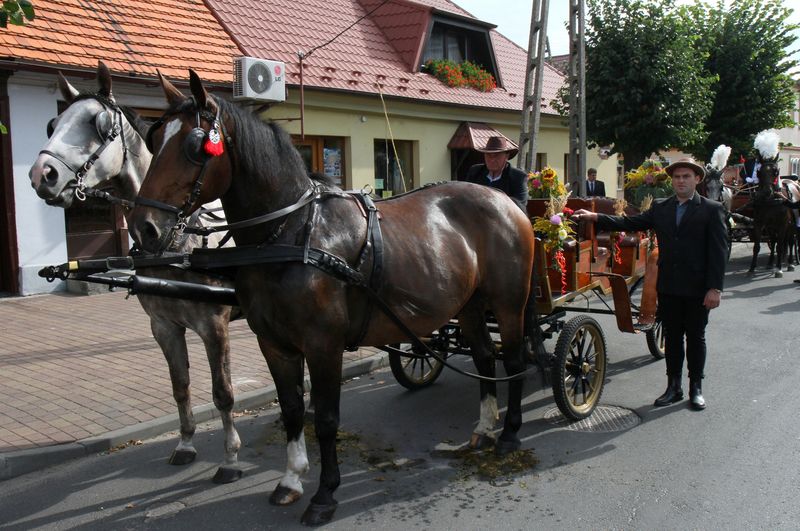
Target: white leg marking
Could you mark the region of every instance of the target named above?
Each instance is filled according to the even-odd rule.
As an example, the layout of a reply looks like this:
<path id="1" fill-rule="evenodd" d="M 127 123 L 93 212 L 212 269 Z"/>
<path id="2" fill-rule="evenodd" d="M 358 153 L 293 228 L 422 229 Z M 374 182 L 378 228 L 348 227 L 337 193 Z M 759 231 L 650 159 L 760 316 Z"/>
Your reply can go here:
<path id="1" fill-rule="evenodd" d="M 303 489 L 300 477 L 307 472 L 309 468 L 309 464 L 306 451 L 306 447 L 304 435 L 302 431 L 297 440 L 289 442 L 287 446 L 287 469 L 283 478 L 281 479 L 280 484 L 301 494 L 303 493 Z"/>
<path id="2" fill-rule="evenodd" d="M 191 437 L 185 437 L 187 438 L 182 437 L 177 446 L 175 451 L 184 451 L 197 452 L 193 446 Z"/>
<path id="3" fill-rule="evenodd" d="M 491 433 L 494 428 L 498 416 L 497 398 L 492 395 L 488 395 L 481 401 L 480 408 L 480 419 L 474 433 L 486 435 Z"/>

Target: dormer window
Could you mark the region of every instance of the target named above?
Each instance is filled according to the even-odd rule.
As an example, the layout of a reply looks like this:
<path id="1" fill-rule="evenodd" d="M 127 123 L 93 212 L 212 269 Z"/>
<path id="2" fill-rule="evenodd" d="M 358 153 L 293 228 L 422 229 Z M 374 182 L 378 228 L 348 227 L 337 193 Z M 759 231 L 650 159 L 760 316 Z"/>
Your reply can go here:
<path id="1" fill-rule="evenodd" d="M 480 65 L 497 79 L 499 85 L 499 78 L 488 28 L 480 25 L 442 17 L 434 17 L 429 39 L 423 57 L 422 64 L 431 59 L 446 59 L 458 63 L 467 60 Z"/>

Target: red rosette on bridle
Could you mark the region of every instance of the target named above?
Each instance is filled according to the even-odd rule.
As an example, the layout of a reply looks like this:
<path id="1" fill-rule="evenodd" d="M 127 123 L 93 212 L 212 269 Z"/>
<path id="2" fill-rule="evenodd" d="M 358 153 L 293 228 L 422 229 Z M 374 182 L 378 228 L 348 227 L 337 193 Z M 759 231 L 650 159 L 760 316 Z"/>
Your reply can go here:
<path id="1" fill-rule="evenodd" d="M 204 152 L 211 156 L 220 156 L 224 151 L 224 147 L 219 130 L 216 126 L 210 130 L 203 146 Z"/>

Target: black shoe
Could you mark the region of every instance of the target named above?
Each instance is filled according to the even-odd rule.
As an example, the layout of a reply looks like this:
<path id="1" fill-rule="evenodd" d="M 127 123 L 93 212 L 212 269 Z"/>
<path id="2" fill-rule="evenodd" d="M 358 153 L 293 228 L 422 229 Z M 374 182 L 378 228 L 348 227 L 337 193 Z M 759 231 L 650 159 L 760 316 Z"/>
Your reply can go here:
<path id="1" fill-rule="evenodd" d="M 677 402 L 683 400 L 684 397 L 681 384 L 681 377 L 668 377 L 668 385 L 666 391 L 659 397 L 655 400 L 654 405 L 656 407 L 663 407 Z"/>
<path id="2" fill-rule="evenodd" d="M 701 381 L 690 381 L 690 407 L 695 410 L 704 410 L 706 407 L 706 403 L 702 394 L 702 390 Z"/>

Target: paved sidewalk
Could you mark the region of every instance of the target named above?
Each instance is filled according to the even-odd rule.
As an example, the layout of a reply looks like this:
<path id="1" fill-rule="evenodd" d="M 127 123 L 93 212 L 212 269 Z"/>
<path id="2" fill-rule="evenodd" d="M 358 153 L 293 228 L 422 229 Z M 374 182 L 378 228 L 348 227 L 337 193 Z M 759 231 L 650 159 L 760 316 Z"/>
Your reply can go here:
<path id="1" fill-rule="evenodd" d="M 126 293 L 116 292 L 85 296 L 64 293 L 29 297 L 0 299 L 0 481 L 77 456 L 102 451 L 129 440 L 153 436 L 179 428 L 166 362 L 150 331 L 149 319 L 134 296 L 126 300 Z M 267 366 L 245 321 L 241 319 L 230 324 L 231 370 L 237 410 L 255 407 L 273 400 L 275 393 Z M 202 341 L 189 330 L 186 335 L 190 356 L 191 391 L 196 420 L 200 423 L 217 415 L 212 403 L 210 373 Z M 385 364 L 385 355 L 374 349 L 363 349 L 354 353 L 345 353 L 345 377 L 351 377 Z"/>

